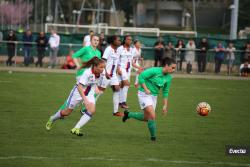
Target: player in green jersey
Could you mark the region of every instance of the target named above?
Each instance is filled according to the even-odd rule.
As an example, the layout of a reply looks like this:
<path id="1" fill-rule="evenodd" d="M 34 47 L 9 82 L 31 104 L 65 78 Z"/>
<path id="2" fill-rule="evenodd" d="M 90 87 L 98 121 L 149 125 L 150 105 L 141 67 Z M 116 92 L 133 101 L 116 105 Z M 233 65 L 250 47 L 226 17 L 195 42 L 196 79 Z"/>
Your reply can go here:
<path id="1" fill-rule="evenodd" d="M 170 74 L 174 72 L 176 67 L 176 64 L 174 60 L 169 58 L 166 58 L 162 60 L 162 67 L 156 67 L 150 68 L 142 72 L 139 76 L 139 83 L 140 85 L 138 91 L 138 98 L 140 106 L 143 111 L 144 112 L 135 112 L 127 111 L 129 110 L 124 111 L 124 115 L 122 120 L 124 123 L 127 119 L 132 118 L 142 121 L 146 121 L 150 132 L 152 142 L 156 140 L 156 133 L 155 112 L 157 101 L 157 97 L 159 93 L 159 91 L 162 87 L 163 99 L 163 106 L 162 110 L 165 115 L 167 112 L 169 89 L 171 84 L 172 78 Z"/>

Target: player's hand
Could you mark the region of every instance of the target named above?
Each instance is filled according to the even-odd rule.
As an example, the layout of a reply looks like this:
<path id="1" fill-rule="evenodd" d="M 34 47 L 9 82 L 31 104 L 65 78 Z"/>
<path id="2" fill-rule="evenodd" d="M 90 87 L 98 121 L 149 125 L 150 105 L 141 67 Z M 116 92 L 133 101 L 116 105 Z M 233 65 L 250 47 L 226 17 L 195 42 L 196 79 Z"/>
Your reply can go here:
<path id="1" fill-rule="evenodd" d="M 150 95 L 151 93 L 149 89 L 146 89 L 145 92 L 146 94 Z"/>
<path id="2" fill-rule="evenodd" d="M 167 108 L 167 106 L 163 106 L 163 107 L 162 111 L 164 115 L 166 115 L 168 111 Z"/>
<path id="3" fill-rule="evenodd" d="M 77 65 L 76 69 L 78 70 L 82 69 L 80 68 L 82 67 Z"/>

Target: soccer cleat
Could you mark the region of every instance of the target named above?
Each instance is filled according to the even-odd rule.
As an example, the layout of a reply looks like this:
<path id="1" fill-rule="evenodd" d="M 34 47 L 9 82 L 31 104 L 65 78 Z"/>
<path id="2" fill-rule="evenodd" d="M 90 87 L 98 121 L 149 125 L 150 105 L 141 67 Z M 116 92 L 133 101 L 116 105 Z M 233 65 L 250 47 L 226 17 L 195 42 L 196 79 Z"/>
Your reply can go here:
<path id="1" fill-rule="evenodd" d="M 129 113 L 126 109 L 124 112 L 124 115 L 122 119 L 123 122 L 127 122 L 125 121 L 130 118 L 128 116 Z"/>
<path id="2" fill-rule="evenodd" d="M 48 122 L 46 124 L 46 128 L 47 130 L 51 130 L 53 123 L 53 121 L 49 118 Z"/>
<path id="3" fill-rule="evenodd" d="M 125 115 L 121 112 L 117 112 L 112 114 L 114 115 L 112 116 L 116 116 L 123 117 Z"/>
<path id="4" fill-rule="evenodd" d="M 82 134 L 80 128 L 73 128 L 72 130 L 71 128 L 71 133 L 74 134 L 78 136 L 83 136 L 83 132 Z"/>
<path id="5" fill-rule="evenodd" d="M 151 139 L 150 137 L 151 141 L 155 142 L 156 141 L 156 137 L 151 137 Z"/>
<path id="6" fill-rule="evenodd" d="M 129 106 L 125 103 L 127 102 L 124 102 L 119 104 L 121 108 L 125 109 L 129 109 Z"/>

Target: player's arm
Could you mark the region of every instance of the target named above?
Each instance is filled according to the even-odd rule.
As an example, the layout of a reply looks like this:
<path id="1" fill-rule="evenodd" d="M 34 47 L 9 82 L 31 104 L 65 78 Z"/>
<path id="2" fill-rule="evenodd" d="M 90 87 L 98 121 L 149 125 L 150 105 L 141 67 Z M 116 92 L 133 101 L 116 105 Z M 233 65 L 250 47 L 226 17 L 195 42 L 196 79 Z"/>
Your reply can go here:
<path id="1" fill-rule="evenodd" d="M 162 110 L 164 114 L 166 114 L 168 110 L 168 100 L 169 90 L 171 83 L 172 78 L 173 77 L 169 78 L 167 82 L 165 84 L 162 91 L 163 91 L 163 110 Z"/>
<path id="2" fill-rule="evenodd" d="M 77 85 L 77 88 L 81 96 L 84 101 L 85 104 L 89 102 L 88 101 L 87 96 L 86 98 L 84 91 L 85 93 L 86 87 L 86 86 L 80 83 Z"/>
<path id="3" fill-rule="evenodd" d="M 85 50 L 87 49 L 84 48 L 82 48 L 76 52 L 72 55 L 73 60 L 76 65 L 77 69 L 81 69 L 81 64 L 79 58 L 80 57 L 85 54 Z"/>

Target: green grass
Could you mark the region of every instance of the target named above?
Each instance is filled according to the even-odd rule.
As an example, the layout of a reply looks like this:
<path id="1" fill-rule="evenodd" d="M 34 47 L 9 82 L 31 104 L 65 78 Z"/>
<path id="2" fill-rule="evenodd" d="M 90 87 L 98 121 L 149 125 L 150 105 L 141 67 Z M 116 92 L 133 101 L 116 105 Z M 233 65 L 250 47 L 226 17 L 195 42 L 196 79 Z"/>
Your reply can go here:
<path id="1" fill-rule="evenodd" d="M 51 166 L 56 167 L 67 166 L 108 167 L 112 166 L 125 167 L 145 167 L 158 166 L 185 167 L 214 166 L 250 166 L 250 156 L 225 156 L 225 145 L 250 145 L 250 118 L 249 89 L 250 81 L 206 80 L 198 79 L 173 79 L 169 100 L 169 112 L 166 117 L 161 115 L 162 97 L 158 97 L 157 118 L 157 143 L 150 142 L 146 124 L 132 119 L 123 124 L 120 118 L 112 116 L 112 94 L 109 89 L 101 96 L 97 104 L 97 112 L 91 121 L 83 128 L 84 136 L 78 137 L 70 134 L 70 130 L 80 118 L 79 110 L 74 111 L 70 117 L 56 122 L 51 131 L 45 131 L 45 124 L 51 114 L 55 113 L 59 106 L 64 102 L 75 82 L 74 75 L 70 74 L 13 73 L 0 72 L 0 143 L 0 166 L 37 166 Z M 201 101 L 207 101 L 211 106 L 213 111 L 206 117 L 198 116 L 195 112 L 196 104 Z M 139 111 L 136 88 L 130 87 L 128 103 L 133 111 Z"/>

